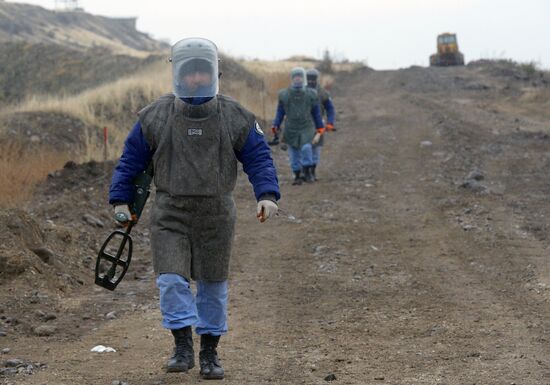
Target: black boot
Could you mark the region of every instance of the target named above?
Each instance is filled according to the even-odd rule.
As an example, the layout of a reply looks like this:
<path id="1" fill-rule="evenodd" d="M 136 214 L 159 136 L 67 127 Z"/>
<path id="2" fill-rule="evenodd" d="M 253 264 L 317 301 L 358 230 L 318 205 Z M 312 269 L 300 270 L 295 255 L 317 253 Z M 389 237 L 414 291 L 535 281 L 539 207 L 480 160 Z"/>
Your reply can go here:
<path id="1" fill-rule="evenodd" d="M 216 349 L 220 338 L 220 336 L 216 336 L 205 334 L 201 336 L 201 346 L 199 355 L 200 367 L 200 374 L 203 379 L 224 379 L 224 370 L 219 361 Z"/>
<path id="2" fill-rule="evenodd" d="M 169 372 L 186 372 L 195 366 L 192 333 L 191 325 L 180 329 L 171 330 L 175 341 L 174 355 L 168 360 L 166 371 Z"/>
<path id="3" fill-rule="evenodd" d="M 292 184 L 293 185 L 301 185 L 303 180 L 301 176 L 301 171 L 296 171 L 294 172 L 295 178 Z"/>
<path id="4" fill-rule="evenodd" d="M 304 179 L 306 183 L 310 183 L 314 182 L 312 171 L 312 166 L 304 166 L 303 170 L 304 172 Z"/>

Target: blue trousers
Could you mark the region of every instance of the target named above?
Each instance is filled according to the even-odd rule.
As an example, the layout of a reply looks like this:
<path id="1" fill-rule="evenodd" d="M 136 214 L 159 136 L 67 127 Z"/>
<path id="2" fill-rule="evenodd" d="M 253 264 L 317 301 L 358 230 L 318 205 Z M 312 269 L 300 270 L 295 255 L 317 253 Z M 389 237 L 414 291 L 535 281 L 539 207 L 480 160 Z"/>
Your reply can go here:
<path id="1" fill-rule="evenodd" d="M 162 326 L 168 329 L 178 329 L 189 326 L 195 326 L 196 334 L 208 334 L 216 336 L 227 334 L 228 281 L 196 281 L 197 290 L 196 299 L 193 294 L 189 282 L 180 275 L 172 273 L 165 273 L 158 276 L 156 282 L 160 292 L 160 308 L 162 316 Z"/>
<path id="2" fill-rule="evenodd" d="M 312 143 L 305 143 L 300 149 L 289 146 L 288 147 L 289 160 L 290 166 L 293 172 L 301 171 L 303 166 L 308 167 L 314 165 L 312 157 L 313 158 Z"/>
<path id="3" fill-rule="evenodd" d="M 321 150 L 322 146 L 318 145 L 314 145 L 313 147 L 312 145 L 312 165 L 316 165 L 318 164 L 320 160 Z"/>

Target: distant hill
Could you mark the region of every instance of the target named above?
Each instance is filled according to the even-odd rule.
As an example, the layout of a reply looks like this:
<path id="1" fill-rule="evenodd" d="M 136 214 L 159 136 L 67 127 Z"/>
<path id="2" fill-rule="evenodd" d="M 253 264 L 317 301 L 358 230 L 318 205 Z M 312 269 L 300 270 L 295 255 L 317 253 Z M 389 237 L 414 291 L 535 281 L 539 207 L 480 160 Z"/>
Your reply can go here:
<path id="1" fill-rule="evenodd" d="M 0 42 L 6 42 L 23 41 L 33 43 L 58 44 L 74 49 L 84 50 L 95 47 L 105 47 L 117 54 L 124 54 L 138 56 L 145 56 L 152 51 L 161 51 L 167 49 L 168 45 L 153 39 L 144 33 L 137 31 L 135 26 L 136 18 L 111 18 L 93 15 L 80 11 L 52 11 L 38 6 L 0 1 Z"/>
<path id="2" fill-rule="evenodd" d="M 93 153 L 99 140 L 96 134 L 105 126 L 111 127 L 110 135 L 114 148 L 120 148 L 128 130 L 134 123 L 135 112 L 157 97 L 171 89 L 170 66 L 165 60 L 169 55 L 169 46 L 135 30 L 135 19 L 114 19 L 95 16 L 81 12 L 56 12 L 32 5 L 9 3 L 0 0 L 0 152 L 2 152 L 2 141 L 22 143 L 23 148 L 40 154 L 39 147 L 50 147 L 61 153 L 76 153 L 74 157 L 97 157 Z M 220 71 L 223 72 L 221 92 L 235 97 L 258 114 L 266 114 L 266 94 L 264 82 L 232 58 L 222 55 Z"/>
<path id="3" fill-rule="evenodd" d="M 136 30 L 134 18 L 120 19 L 92 15 L 81 11 L 51 11 L 38 6 L 0 1 L 0 103 L 12 103 L 21 101 L 31 95 L 49 95 L 72 94 L 130 75 L 151 62 L 169 54 L 169 46 L 151 38 L 146 34 Z"/>
<path id="4" fill-rule="evenodd" d="M 103 84 L 131 74 L 142 68 L 153 61 L 162 59 L 160 55 L 151 55 L 145 59 L 127 55 L 116 55 L 105 48 L 99 47 L 82 51 L 55 44 L 33 44 L 25 42 L 0 43 L 0 102 L 9 103 L 18 102 L 30 95 L 46 95 L 74 94 L 89 88 Z"/>

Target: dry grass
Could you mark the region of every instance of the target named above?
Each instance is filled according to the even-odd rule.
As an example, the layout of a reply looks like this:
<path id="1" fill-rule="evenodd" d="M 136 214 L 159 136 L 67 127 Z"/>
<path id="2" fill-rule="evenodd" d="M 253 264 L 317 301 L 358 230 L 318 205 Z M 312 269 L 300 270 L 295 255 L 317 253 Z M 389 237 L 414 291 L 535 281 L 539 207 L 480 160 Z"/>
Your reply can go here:
<path id="1" fill-rule="evenodd" d="M 240 63 L 249 71 L 259 78 L 263 80 L 264 86 L 259 98 L 257 94 L 251 97 L 240 99 L 246 107 L 253 111 L 256 115 L 269 122 L 274 118 L 277 105 L 279 89 L 280 90 L 288 87 L 290 82 L 290 71 L 295 67 L 299 66 L 306 69 L 314 68 L 316 63 L 309 60 L 301 61 L 297 60 L 275 61 L 265 61 L 256 60 L 252 61 L 241 61 Z M 363 65 L 356 63 L 337 63 L 332 66 L 337 71 L 351 71 Z M 332 85 L 334 80 L 332 75 L 328 74 L 321 74 L 321 85 L 329 90 Z"/>
<path id="2" fill-rule="evenodd" d="M 109 127 L 110 143 L 111 148 L 121 148 L 136 112 L 147 102 L 153 100 L 171 89 L 171 81 L 170 64 L 163 62 L 157 62 L 136 74 L 109 84 L 85 91 L 75 96 L 57 97 L 45 95 L 36 95 L 17 105 L 5 108 L 1 113 L 8 114 L 19 112 L 42 111 L 52 111 L 66 113 L 78 118 L 91 127 Z M 287 74 L 271 73 L 258 73 L 257 75 L 265 79 L 266 88 L 252 89 L 242 81 L 235 80 L 227 81 L 222 78 L 221 86 L 223 93 L 232 96 L 262 119 L 268 119 L 274 114 L 277 90 L 288 85 Z M 103 159 L 103 148 L 98 136 L 91 133 L 88 135 L 87 148 L 80 161 L 97 160 Z M 114 158 L 119 155 L 117 151 L 109 151 Z"/>
<path id="3" fill-rule="evenodd" d="M 278 90 L 288 87 L 290 80 L 290 71 L 296 67 L 302 67 L 306 69 L 314 68 L 317 63 L 308 60 L 265 61 L 257 60 L 251 61 L 241 61 L 240 63 L 243 67 L 264 81 L 266 97 L 267 102 L 263 103 L 268 107 L 263 110 L 267 110 L 268 114 L 263 114 L 264 119 L 269 119 L 273 117 L 275 112 L 277 100 Z M 332 63 L 333 71 L 342 72 L 348 72 L 360 68 L 364 64 L 347 62 L 348 63 Z M 334 81 L 333 75 L 321 73 L 321 85 L 329 90 Z"/>
<path id="4" fill-rule="evenodd" d="M 105 112 L 108 108 L 109 114 L 124 113 L 128 108 L 127 101 L 129 96 L 132 103 L 132 95 L 141 94 L 152 99 L 166 92 L 170 87 L 170 69 L 166 63 L 157 62 L 135 75 L 115 81 L 115 82 L 82 92 L 81 94 L 62 97 L 43 95 L 36 95 L 15 106 L 9 107 L 2 111 L 6 113 L 37 111 L 55 111 L 67 113 L 81 119 L 90 125 L 103 125 L 110 122 Z"/>
<path id="5" fill-rule="evenodd" d="M 165 62 L 156 62 L 136 74 L 109 84 L 85 91 L 75 96 L 56 97 L 45 95 L 37 95 L 15 106 L 7 107 L 1 112 L 7 114 L 18 112 L 41 111 L 54 111 L 68 114 L 80 119 L 90 127 L 96 127 L 98 131 L 105 126 L 109 127 L 110 143 L 111 148 L 122 148 L 123 142 L 135 117 L 134 113 L 147 103 L 171 89 L 171 80 L 170 65 Z M 288 86 L 290 70 L 296 66 L 312 67 L 312 62 L 288 61 L 275 62 L 263 61 L 244 61 L 242 65 L 263 81 L 263 87 L 256 89 L 251 88 L 241 81 L 235 80 L 226 81 L 222 78 L 222 91 L 238 100 L 261 119 L 268 120 L 272 119 L 275 113 L 278 91 Z M 98 135 L 90 132 L 88 136 L 87 149 L 79 161 L 103 160 L 103 148 Z M 332 79 L 328 74 L 322 77 L 323 85 L 330 85 Z M 119 156 L 118 151 L 110 151 L 112 157 Z M 345 64 L 350 68 L 351 64 Z"/>
<path id="6" fill-rule="evenodd" d="M 98 34 L 86 29 L 75 26 L 73 27 L 68 27 L 60 29 L 56 29 L 52 31 L 57 41 L 69 41 L 79 45 L 91 48 L 99 46 L 104 46 L 120 55 L 125 55 L 143 58 L 149 56 L 152 52 L 140 50 L 130 48 L 129 46 L 115 39 L 112 39 Z"/>
<path id="7" fill-rule="evenodd" d="M 97 132 L 90 132 L 87 136 L 86 150 L 78 161 L 103 160 L 103 149 L 98 132 L 102 127 L 109 127 L 109 137 L 110 146 L 114 148 L 121 148 L 130 127 L 128 125 L 135 120 L 135 112 L 144 106 L 144 100 L 153 100 L 170 89 L 171 85 L 169 64 L 162 62 L 157 62 L 135 75 L 121 79 L 115 82 L 82 92 L 81 94 L 61 97 L 57 97 L 45 95 L 36 95 L 17 105 L 8 107 L 1 111 L 4 115 L 19 112 L 44 111 L 67 113 L 81 120 L 91 127 L 97 127 Z M 119 156 L 118 152 L 111 151 L 111 156 Z"/>
<path id="8" fill-rule="evenodd" d="M 236 99 L 246 108 L 252 112 L 260 119 L 268 121 L 274 117 L 276 107 L 278 90 L 288 86 L 288 78 L 287 74 L 274 73 L 262 73 L 254 74 L 263 80 L 263 85 L 258 86 L 258 88 L 251 88 L 243 81 L 234 81 L 222 82 L 221 88 L 222 92 Z"/>
<path id="9" fill-rule="evenodd" d="M 308 60 L 306 61 L 296 61 L 292 60 L 282 61 L 271 61 L 253 60 L 251 61 L 240 61 L 240 64 L 244 66 L 248 70 L 261 78 L 263 78 L 265 74 L 278 73 L 284 73 L 288 76 L 292 68 L 297 67 L 302 67 L 306 69 L 314 68 L 317 64 Z M 344 63 L 332 63 L 332 68 L 337 72 L 347 72 L 352 71 L 363 66 L 363 63 L 348 62 Z"/>
<path id="10" fill-rule="evenodd" d="M 153 100 L 170 89 L 170 69 L 168 63 L 155 63 L 138 74 L 112 83 L 89 90 L 75 96 L 58 97 L 46 96 L 35 96 L 18 105 L 5 108 L 1 113 L 6 114 L 18 112 L 43 111 L 62 112 L 76 117 L 98 130 L 88 134 L 84 153 L 80 155 L 79 161 L 103 160 L 103 146 L 99 132 L 104 126 L 110 127 L 110 158 L 118 157 L 124 141 L 130 127 L 117 125 L 118 118 L 125 115 L 129 120 L 134 119 L 133 112 L 143 106 L 143 100 Z M 46 177 L 49 172 L 61 168 L 69 159 L 74 159 L 73 155 L 60 153 L 47 148 L 29 152 L 21 143 L 13 141 L 1 141 L 0 146 L 0 207 L 15 207 L 28 200 L 32 195 L 35 185 Z"/>
<path id="11" fill-rule="evenodd" d="M 33 193 L 37 183 L 42 180 L 53 170 L 60 169 L 70 158 L 70 154 L 63 154 L 52 150 L 30 151 L 21 143 L 16 141 L 2 141 L 0 145 L 0 207 L 16 207 L 29 200 Z"/>
<path id="12" fill-rule="evenodd" d="M 139 73 L 106 85 L 85 91 L 75 96 L 57 97 L 37 95 L 16 106 L 9 106 L 0 111 L 3 115 L 17 112 L 48 111 L 66 113 L 82 120 L 94 132 L 88 132 L 86 146 L 78 161 L 103 160 L 104 152 L 100 132 L 104 126 L 109 127 L 109 158 L 118 158 L 124 141 L 135 118 L 134 113 L 148 102 L 167 92 L 171 87 L 170 65 L 165 62 L 156 62 Z M 32 152 L 25 152 L 23 146 L 15 142 L 0 142 L 0 177 L 2 183 L 0 189 L 0 206 L 13 206 L 25 201 L 31 196 L 35 184 L 52 171 L 60 168 L 71 158 L 71 154 L 61 154 L 48 149 Z M 278 91 L 289 85 L 289 73 L 292 68 L 299 65 L 311 68 L 312 62 L 280 62 L 253 61 L 240 63 L 264 82 L 254 89 L 243 81 L 222 79 L 221 91 L 233 97 L 263 120 L 270 121 L 275 115 Z M 332 78 L 324 76 L 325 83 Z"/>

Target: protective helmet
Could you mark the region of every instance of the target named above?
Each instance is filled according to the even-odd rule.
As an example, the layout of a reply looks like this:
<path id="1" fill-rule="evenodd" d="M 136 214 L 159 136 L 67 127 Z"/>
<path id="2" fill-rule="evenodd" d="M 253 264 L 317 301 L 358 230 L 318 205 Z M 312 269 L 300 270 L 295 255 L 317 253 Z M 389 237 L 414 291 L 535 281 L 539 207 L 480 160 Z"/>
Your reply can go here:
<path id="1" fill-rule="evenodd" d="M 314 69 L 308 69 L 306 73 L 307 83 L 308 87 L 315 88 L 317 87 L 320 74 L 320 73 L 317 69 L 313 68 Z"/>
<path id="2" fill-rule="evenodd" d="M 290 72 L 290 85 L 294 88 L 298 89 L 302 89 L 306 87 L 306 70 L 301 67 L 294 67 Z"/>
<path id="3" fill-rule="evenodd" d="M 172 46 L 171 53 L 173 84 L 173 91 L 176 96 L 181 98 L 192 97 L 213 97 L 219 92 L 218 75 L 218 58 L 217 47 L 212 41 L 202 38 L 187 38 L 179 41 Z"/>

